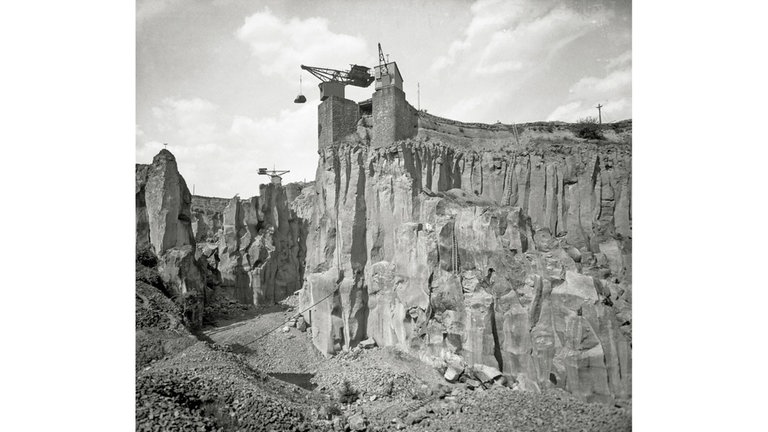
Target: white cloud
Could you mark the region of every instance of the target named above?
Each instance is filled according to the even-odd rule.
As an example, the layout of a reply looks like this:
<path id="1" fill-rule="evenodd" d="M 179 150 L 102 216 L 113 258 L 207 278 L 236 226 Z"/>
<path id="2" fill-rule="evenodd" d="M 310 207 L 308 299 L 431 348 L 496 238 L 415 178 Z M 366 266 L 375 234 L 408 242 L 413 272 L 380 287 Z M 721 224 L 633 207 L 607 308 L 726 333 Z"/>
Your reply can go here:
<path id="1" fill-rule="evenodd" d="M 470 68 L 473 73 L 484 75 L 524 70 L 555 54 L 570 43 L 595 28 L 594 21 L 600 16 L 607 14 L 605 10 L 594 11 L 589 14 L 580 13 L 551 1 L 526 1 L 484 0 L 474 3 L 471 8 L 472 18 L 464 34 L 464 39 L 453 41 L 450 46 L 447 55 L 438 57 L 431 66 L 432 72 L 437 72 L 457 63 L 460 58 L 462 64 Z"/>
<path id="2" fill-rule="evenodd" d="M 632 98 L 631 89 L 632 81 L 631 64 L 631 53 L 625 52 L 607 62 L 605 75 L 597 77 L 593 76 L 581 78 L 570 87 L 568 101 L 552 111 L 546 120 L 555 121 L 566 121 L 573 122 L 588 116 L 593 117 L 597 116 L 596 104 L 602 104 L 603 121 L 611 122 L 631 118 L 631 102 Z M 617 69 L 620 65 L 623 68 Z"/>
<path id="3" fill-rule="evenodd" d="M 583 111 L 582 105 L 582 101 L 573 101 L 558 107 L 548 116 L 547 121 L 564 121 L 564 119 L 569 119 L 573 117 L 575 113 Z"/>
<path id="4" fill-rule="evenodd" d="M 530 110 L 548 110 L 543 107 L 516 106 L 517 92 L 527 86 L 542 87 L 547 85 L 545 77 L 559 78 L 553 67 L 561 64 L 567 50 L 578 47 L 577 41 L 586 36 L 602 32 L 604 23 L 616 13 L 612 8 L 576 8 L 574 3 L 555 0 L 480 0 L 472 4 L 470 21 L 459 38 L 450 43 L 446 53 L 435 58 L 428 70 L 434 78 L 453 90 L 436 98 L 445 105 L 438 114 L 464 121 L 494 122 L 498 119 L 506 122 L 539 120 L 542 113 L 535 114 Z M 574 102 L 566 99 L 563 105 Z"/>
<path id="5" fill-rule="evenodd" d="M 562 105 L 557 108 L 548 116 L 547 121 L 559 121 L 576 122 L 584 118 L 591 117 L 598 118 L 597 103 L 591 104 L 575 101 Z M 604 123 L 617 121 L 631 118 L 631 99 L 623 97 L 601 101 L 602 107 L 602 119 Z"/>
<path id="6" fill-rule="evenodd" d="M 632 77 L 630 68 L 613 71 L 603 77 L 586 77 L 581 79 L 570 88 L 569 92 L 581 95 L 611 93 L 624 90 L 631 85 Z"/>
<path id="7" fill-rule="evenodd" d="M 208 195 L 226 197 L 239 193 L 243 196 L 258 195 L 258 184 L 266 182 L 257 175 L 257 168 L 274 166 L 280 169 L 288 169 L 292 172 L 285 177 L 286 182 L 314 179 L 317 161 L 317 151 L 316 106 L 308 104 L 282 111 L 277 116 L 258 118 L 228 114 L 215 104 L 199 98 L 183 99 L 167 98 L 152 110 L 157 131 L 154 136 L 146 130 L 137 128 L 137 161 L 148 164 L 165 143 L 176 158 L 180 171 L 191 188 L 193 183 L 197 185 L 197 193 Z"/>
<path id="8" fill-rule="evenodd" d="M 586 34 L 593 27 L 588 17 L 560 6 L 533 20 L 521 22 L 517 26 L 505 28 L 495 32 L 490 36 L 489 41 L 484 47 L 478 64 L 475 70 L 478 74 L 497 74 L 505 72 L 522 70 L 556 54 L 571 42 Z"/>
<path id="9" fill-rule="evenodd" d="M 249 44 L 252 54 L 261 62 L 260 69 L 263 74 L 273 76 L 289 75 L 294 78 L 299 65 L 304 65 L 344 69 L 348 68 L 350 62 L 356 62 L 360 64 L 368 64 L 373 60 L 364 39 L 358 36 L 336 33 L 329 29 L 327 19 L 312 17 L 303 20 L 295 17 L 285 20 L 274 15 L 268 8 L 246 18 L 244 23 L 236 32 L 237 38 Z"/>

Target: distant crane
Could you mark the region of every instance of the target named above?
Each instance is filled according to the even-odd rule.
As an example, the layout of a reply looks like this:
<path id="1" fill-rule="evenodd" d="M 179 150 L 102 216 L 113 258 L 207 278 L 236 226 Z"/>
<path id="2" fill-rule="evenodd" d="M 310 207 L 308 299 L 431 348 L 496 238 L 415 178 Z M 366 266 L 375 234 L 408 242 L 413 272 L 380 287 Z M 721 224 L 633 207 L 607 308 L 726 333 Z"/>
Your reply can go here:
<path id="1" fill-rule="evenodd" d="M 382 75 L 387 75 L 388 73 L 387 63 L 389 63 L 388 59 L 388 55 L 386 59 L 380 44 L 378 42 L 379 65 L 380 69 Z"/>
<path id="2" fill-rule="evenodd" d="M 352 64 L 350 70 L 345 71 L 327 68 L 301 65 L 301 69 L 305 70 L 320 80 L 321 101 L 333 96 L 344 98 L 344 86 L 349 85 L 365 88 L 369 86 L 374 80 L 369 68 L 365 66 Z"/>
<path id="3" fill-rule="evenodd" d="M 268 168 L 258 168 L 258 175 L 263 175 L 270 176 L 272 184 L 276 184 L 280 186 L 282 178 L 281 176 L 290 172 L 289 170 L 275 170 L 273 167 L 273 170 L 268 170 Z"/>

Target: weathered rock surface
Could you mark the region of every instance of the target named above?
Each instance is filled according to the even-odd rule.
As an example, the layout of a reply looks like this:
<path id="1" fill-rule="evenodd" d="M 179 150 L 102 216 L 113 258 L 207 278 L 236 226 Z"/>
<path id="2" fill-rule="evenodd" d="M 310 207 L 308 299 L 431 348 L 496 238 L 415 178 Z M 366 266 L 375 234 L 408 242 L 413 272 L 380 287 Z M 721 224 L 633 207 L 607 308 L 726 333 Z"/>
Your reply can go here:
<path id="1" fill-rule="evenodd" d="M 305 189 L 292 205 L 299 217 L 311 221 L 307 235 L 306 280 L 300 296 L 302 309 L 320 301 L 303 316 L 312 326 L 314 345 L 329 355 L 372 336 L 379 346 L 396 345 L 439 360 L 457 354 L 468 364 L 494 368 L 526 390 L 555 385 L 586 399 L 606 402 L 631 396 L 631 144 L 622 141 L 588 142 L 563 133 L 545 134 L 522 133 L 527 138 L 518 144 L 507 132 L 480 125 L 462 124 L 419 113 L 415 137 L 372 148 L 370 121 L 364 116 L 356 132 L 321 149 L 315 187 Z"/>
<path id="2" fill-rule="evenodd" d="M 136 250 L 149 249 L 158 257 L 157 268 L 162 281 L 181 308 L 189 324 L 194 327 L 202 324 L 202 315 L 206 295 L 205 270 L 195 257 L 195 240 L 191 224 L 191 195 L 182 176 L 179 174 L 174 156 L 168 150 L 161 150 L 154 158 L 151 165 L 136 164 Z"/>
<path id="3" fill-rule="evenodd" d="M 303 240 L 306 235 L 307 223 L 296 216 L 289 204 L 301 191 L 302 185 L 292 184 L 284 186 L 277 184 L 261 185 L 260 195 L 243 200 L 236 196 L 228 200 L 206 197 L 192 197 L 193 223 L 196 236 L 200 241 L 197 247 L 198 256 L 206 260 L 210 268 L 216 276 L 216 283 L 231 297 L 245 304 L 273 304 L 296 292 L 302 285 L 304 266 L 305 244 Z"/>
<path id="4" fill-rule="evenodd" d="M 223 227 L 223 218 L 224 210 L 231 200 L 225 198 L 207 197 L 193 195 L 191 204 L 192 214 L 192 228 L 197 242 L 202 243 L 207 242 L 216 243 L 220 232 Z"/>
<path id="5" fill-rule="evenodd" d="M 148 219 L 150 242 L 155 253 L 159 255 L 171 248 L 187 245 L 195 245 L 191 227 L 191 215 L 190 211 L 191 195 L 182 176 L 179 174 L 174 156 L 168 150 L 161 150 L 154 158 L 152 163 L 149 167 L 144 192 L 144 198 Z"/>

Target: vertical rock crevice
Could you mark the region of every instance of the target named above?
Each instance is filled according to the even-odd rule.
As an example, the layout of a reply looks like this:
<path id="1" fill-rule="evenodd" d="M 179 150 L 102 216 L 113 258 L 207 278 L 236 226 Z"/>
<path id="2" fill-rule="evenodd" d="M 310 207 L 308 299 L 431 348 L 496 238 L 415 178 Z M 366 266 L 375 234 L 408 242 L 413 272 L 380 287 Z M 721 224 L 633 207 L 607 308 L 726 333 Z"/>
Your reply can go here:
<path id="1" fill-rule="evenodd" d="M 377 138 L 375 132 L 337 141 L 318 167 L 317 188 L 330 202 L 316 201 L 309 231 L 323 234 L 308 237 L 307 256 L 323 257 L 312 249 L 337 252 L 332 261 L 326 253 L 324 265 L 308 260 L 302 300 L 307 306 L 338 287 L 334 308 L 317 306 L 312 312 L 314 344 L 324 353 L 332 353 L 365 337 L 373 337 L 379 345 L 395 345 L 439 359 L 459 355 L 467 365 L 493 366 L 515 380 L 567 389 L 585 399 L 606 402 L 631 395 L 631 358 L 630 327 L 618 325 L 631 321 L 631 147 L 623 142 L 595 143 L 568 137 L 565 133 L 536 141 L 534 132 L 524 130 L 514 142 L 481 125 L 458 124 L 431 116 L 428 122 L 420 123 L 415 136 L 387 143 L 379 139 L 373 148 L 359 136 Z"/>

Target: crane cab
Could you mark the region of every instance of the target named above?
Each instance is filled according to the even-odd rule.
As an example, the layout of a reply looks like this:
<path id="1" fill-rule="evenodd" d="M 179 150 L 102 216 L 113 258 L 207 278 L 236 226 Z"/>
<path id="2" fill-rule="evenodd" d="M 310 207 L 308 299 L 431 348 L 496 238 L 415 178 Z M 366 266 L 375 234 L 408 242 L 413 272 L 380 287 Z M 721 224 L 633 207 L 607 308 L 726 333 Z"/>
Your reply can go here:
<path id="1" fill-rule="evenodd" d="M 368 67 L 359 65 L 351 65 L 351 70 L 347 73 L 350 80 L 350 85 L 366 88 L 374 81 L 374 77 L 370 75 L 370 70 Z"/>

